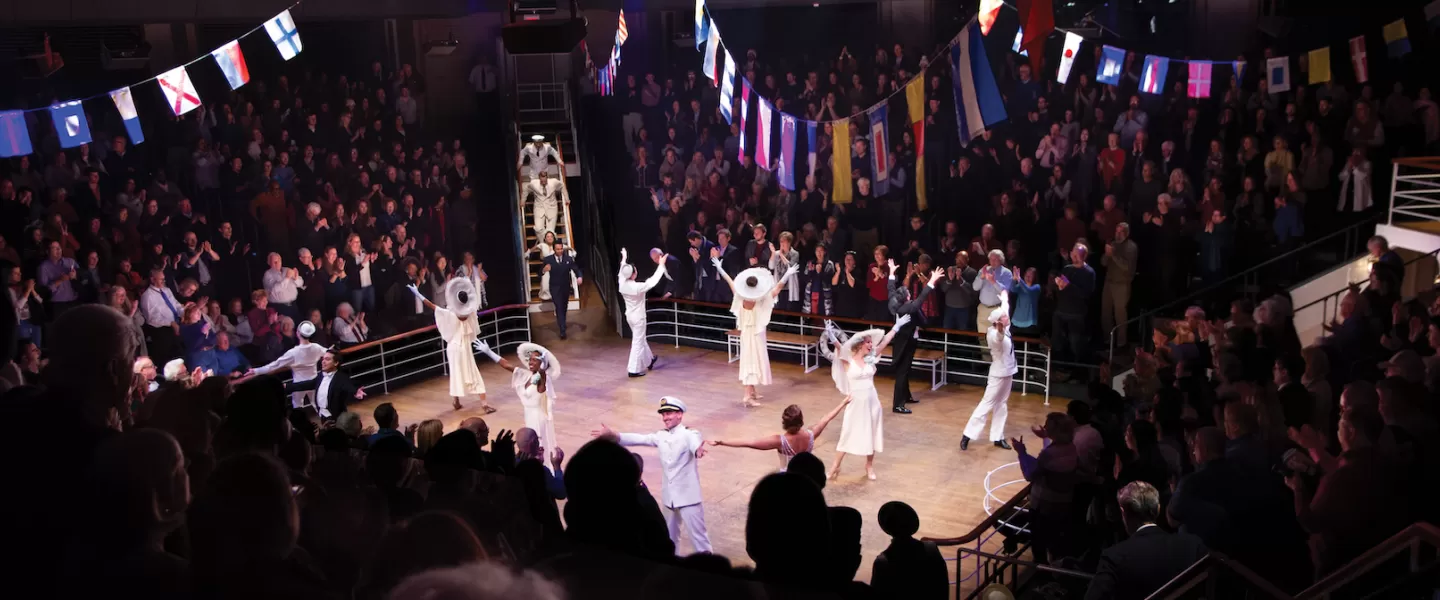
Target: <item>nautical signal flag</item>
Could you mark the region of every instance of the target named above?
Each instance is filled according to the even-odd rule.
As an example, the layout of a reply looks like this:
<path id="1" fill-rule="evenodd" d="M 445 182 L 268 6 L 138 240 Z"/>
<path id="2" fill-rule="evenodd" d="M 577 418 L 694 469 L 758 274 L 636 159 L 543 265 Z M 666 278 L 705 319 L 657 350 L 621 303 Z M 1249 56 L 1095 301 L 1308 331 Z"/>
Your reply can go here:
<path id="1" fill-rule="evenodd" d="M 734 91 L 734 83 L 736 67 L 733 59 L 728 51 L 726 50 L 724 64 L 724 73 L 720 81 L 721 89 L 719 106 L 722 114 L 728 124 L 732 122 L 732 110 Z"/>
<path id="2" fill-rule="evenodd" d="M 218 48 L 211 53 L 222 71 L 232 90 L 240 88 L 249 81 L 248 69 L 237 39 L 232 41 Z"/>
<path id="3" fill-rule="evenodd" d="M 1387 49 L 1388 55 L 1392 58 L 1397 58 L 1409 53 L 1411 49 L 1406 26 L 1403 18 L 1384 26 L 1382 30 L 1382 36 L 1387 45 Z"/>
<path id="4" fill-rule="evenodd" d="M 888 193 L 890 160 L 890 153 L 888 131 L 888 106 L 883 102 L 872 108 L 869 115 L 870 133 L 870 149 L 872 180 L 872 193 L 878 197 Z"/>
<path id="5" fill-rule="evenodd" d="M 981 0 L 978 18 L 982 35 L 988 35 L 993 27 L 1003 4 L 1003 0 Z"/>
<path id="6" fill-rule="evenodd" d="M 851 141 L 849 135 L 849 117 L 833 122 L 832 147 L 840 150 L 832 152 L 831 173 L 840 175 L 833 177 L 833 187 L 831 195 L 831 201 L 837 204 L 848 204 L 853 200 L 852 180 L 844 175 L 852 172 L 851 161 L 851 153 L 844 150 L 851 147 Z"/>
<path id="7" fill-rule="evenodd" d="M 200 99 L 188 72 L 183 65 L 161 74 L 157 79 L 171 109 L 175 116 L 183 115 L 200 106 Z"/>
<path id="8" fill-rule="evenodd" d="M 1062 84 L 1066 83 L 1072 69 L 1075 58 L 1078 55 L 1082 38 L 1077 34 L 1067 31 L 1065 35 L 1065 40 L 1061 56 L 1061 61 L 1057 73 L 1057 81 Z"/>
<path id="9" fill-rule="evenodd" d="M 979 29 L 972 24 L 961 30 L 950 50 L 953 73 L 952 84 L 959 140 L 962 146 L 968 146 L 969 142 L 983 133 L 987 127 L 1007 118 L 1003 98 L 1000 94 Z M 836 124 L 836 138 L 838 141 L 840 124 Z M 835 148 L 845 148 L 837 142 Z M 836 151 L 836 155 L 849 153 Z M 845 171 L 834 172 L 849 172 L 848 165 Z"/>
<path id="10" fill-rule="evenodd" d="M 915 146 L 916 164 L 914 169 L 915 173 L 915 189 L 917 205 L 920 210 L 926 210 L 928 206 L 925 177 L 925 125 L 924 121 L 926 101 L 925 96 L 925 77 L 915 77 L 905 88 L 908 119 L 911 125 Z"/>
<path id="11" fill-rule="evenodd" d="M 16 110 L 17 111 L 0 111 L 0 157 L 7 158 L 31 154 L 33 150 L 24 112 Z"/>
<path id="12" fill-rule="evenodd" d="M 80 101 L 71 101 L 57 104 L 48 107 L 58 136 L 59 143 L 62 148 L 71 148 L 92 142 L 91 135 L 83 105 Z"/>
<path id="13" fill-rule="evenodd" d="M 1317 84 L 1331 80 L 1330 51 L 1329 47 L 1323 47 L 1308 52 L 1309 76 L 1309 84 Z"/>
<path id="14" fill-rule="evenodd" d="M 704 0 L 696 0 L 695 5 L 695 14 L 694 23 L 695 25 L 694 42 L 697 51 L 708 36 L 708 29 L 709 25 L 708 18 L 705 12 L 704 4 Z"/>
<path id="15" fill-rule="evenodd" d="M 1191 98 L 1210 98 L 1213 79 L 1213 63 L 1208 61 L 1189 61 L 1188 69 L 1187 96 Z"/>
<path id="16" fill-rule="evenodd" d="M 1266 75 L 1268 80 L 1269 90 L 1272 93 L 1278 93 L 1287 91 L 1291 89 L 1291 82 L 1289 57 L 1276 57 L 1267 60 L 1267 71 Z"/>
<path id="17" fill-rule="evenodd" d="M 1102 49 L 1099 65 L 1097 67 L 1096 82 L 1111 85 L 1120 85 L 1126 50 L 1106 45 Z"/>
<path id="18" fill-rule="evenodd" d="M 114 103 L 121 117 L 131 143 L 137 145 L 144 142 L 144 135 L 131 93 L 131 89 L 128 86 L 111 91 L 109 95 Z"/>
<path id="19" fill-rule="evenodd" d="M 818 155 L 817 150 L 817 123 L 813 121 L 806 121 L 807 133 L 807 173 L 814 176 L 817 166 Z"/>
<path id="20" fill-rule="evenodd" d="M 1165 91 L 1164 87 L 1168 71 L 1169 59 L 1163 56 L 1149 55 L 1144 59 L 1139 91 L 1152 94 L 1161 94 Z"/>
<path id="21" fill-rule="evenodd" d="M 712 21 L 709 28 L 706 50 L 702 66 L 706 76 L 718 85 L 719 75 L 717 71 L 717 63 L 718 49 L 720 45 L 720 35 L 718 29 L 718 25 Z"/>
<path id="22" fill-rule="evenodd" d="M 777 173 L 780 184 L 783 188 L 792 191 L 796 190 L 794 171 L 798 122 L 796 118 L 788 114 L 780 113 L 781 123 L 781 143 L 779 165 Z"/>
<path id="23" fill-rule="evenodd" d="M 287 61 L 293 58 L 301 52 L 303 47 L 295 25 L 288 8 L 266 22 L 264 26 L 271 39 L 275 44 L 283 58 Z"/>
<path id="24" fill-rule="evenodd" d="M 1368 80 L 1368 65 L 1365 36 L 1361 35 L 1350 39 L 1349 44 L 1352 65 L 1357 83 L 1366 83 Z"/>
<path id="25" fill-rule="evenodd" d="M 1243 60 L 1236 60 L 1232 61 L 1232 68 L 1237 81 L 1243 83 L 1244 79 L 1245 70 L 1247 66 L 1247 61 Z"/>
<path id="26" fill-rule="evenodd" d="M 616 45 L 623 45 L 628 38 L 628 30 L 623 10 L 623 7 L 619 12 L 616 33 Z"/>
<path id="27" fill-rule="evenodd" d="M 771 134 L 772 110 L 768 101 L 762 97 L 757 96 L 759 100 L 758 105 L 758 122 L 756 146 L 756 164 L 760 169 L 771 170 L 771 162 L 774 158 L 771 149 Z"/>
<path id="28" fill-rule="evenodd" d="M 748 130 L 748 122 L 750 99 L 753 92 L 749 81 L 743 77 L 739 77 L 742 83 L 742 87 L 740 103 L 740 111 L 738 145 L 740 154 L 745 154 L 747 146 L 746 141 Z"/>

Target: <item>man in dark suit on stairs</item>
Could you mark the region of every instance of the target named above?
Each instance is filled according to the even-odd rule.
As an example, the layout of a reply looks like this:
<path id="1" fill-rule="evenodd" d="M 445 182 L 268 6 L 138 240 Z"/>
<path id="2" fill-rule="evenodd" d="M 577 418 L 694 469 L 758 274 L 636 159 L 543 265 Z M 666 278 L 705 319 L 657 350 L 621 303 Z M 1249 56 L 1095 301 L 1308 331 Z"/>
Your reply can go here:
<path id="1" fill-rule="evenodd" d="M 896 277 L 898 266 L 892 258 L 888 265 L 890 272 L 887 284 L 889 297 L 888 306 L 893 316 L 907 315 L 911 317 L 910 321 L 899 328 L 894 336 L 892 362 L 895 368 L 895 381 L 892 412 L 908 415 L 913 412 L 904 405 L 917 402 L 910 393 L 908 377 L 918 341 L 917 329 L 924 321 L 922 306 L 939 278 L 944 275 L 944 269 L 936 269 L 930 275 L 927 283 L 916 297 L 912 298 L 907 287 L 898 284 Z"/>
<path id="2" fill-rule="evenodd" d="M 566 315 L 572 288 L 572 274 L 575 287 L 583 286 L 583 278 L 580 267 L 563 241 L 557 239 L 554 245 L 554 253 L 543 259 L 544 271 L 550 273 L 549 290 L 554 307 L 560 339 L 566 339 Z"/>
<path id="3" fill-rule="evenodd" d="M 1184 533 L 1168 533 L 1156 525 L 1160 508 L 1159 492 L 1147 482 L 1132 482 L 1120 490 L 1117 497 L 1123 524 L 1131 537 L 1103 551 L 1097 571 L 1086 592 L 1085 600 L 1139 600 L 1147 597 L 1205 556 L 1209 552 L 1198 537 Z"/>

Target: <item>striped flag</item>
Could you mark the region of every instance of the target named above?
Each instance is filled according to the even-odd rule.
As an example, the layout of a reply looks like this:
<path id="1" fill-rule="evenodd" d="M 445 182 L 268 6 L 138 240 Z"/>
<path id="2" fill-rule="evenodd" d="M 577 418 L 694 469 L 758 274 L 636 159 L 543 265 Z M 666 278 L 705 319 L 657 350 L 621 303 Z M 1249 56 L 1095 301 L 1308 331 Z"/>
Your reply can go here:
<path id="1" fill-rule="evenodd" d="M 781 113 L 781 155 L 777 174 L 781 186 L 785 189 L 793 191 L 796 189 L 794 173 L 794 165 L 796 149 L 797 119 L 790 115 Z"/>
<path id="2" fill-rule="evenodd" d="M 1057 72 L 1057 81 L 1062 84 L 1066 83 L 1072 69 L 1074 61 L 1079 52 L 1082 39 L 1079 35 L 1072 32 L 1065 32 L 1065 39 L 1062 51 L 1061 62 Z"/>
<path id="3" fill-rule="evenodd" d="M 623 7 L 619 12 L 615 39 L 617 45 L 623 45 L 628 38 L 628 31 L 624 14 Z"/>
<path id="4" fill-rule="evenodd" d="M 927 209 L 926 185 L 925 180 L 925 139 L 924 132 L 925 94 L 925 77 L 915 77 L 906 87 L 907 111 L 916 145 L 915 190 L 917 201 L 917 207 L 922 211 Z"/>
<path id="5" fill-rule="evenodd" d="M 807 175 L 814 175 L 817 168 L 817 131 L 818 123 L 811 121 L 806 121 L 807 133 Z"/>
<path id="6" fill-rule="evenodd" d="M 1143 69 L 1140 84 L 1139 91 L 1152 94 L 1163 94 L 1168 70 L 1169 59 L 1165 57 L 1156 55 L 1150 55 L 1144 58 Z"/>
<path id="7" fill-rule="evenodd" d="M 978 26 L 973 21 L 961 31 L 951 49 L 951 60 L 955 75 L 952 81 L 959 137 L 962 146 L 968 146 L 969 141 L 983 133 L 988 126 L 1007 119 L 1004 103 L 994 78 Z"/>
<path id="8" fill-rule="evenodd" d="M 71 101 L 50 106 L 49 110 L 58 138 L 61 148 L 72 148 L 92 141 L 87 118 L 82 103 L 78 101 Z"/>
<path id="9" fill-rule="evenodd" d="M 1331 79 L 1330 53 L 1330 48 L 1327 46 L 1308 52 L 1309 74 L 1309 84 L 1315 84 L 1322 83 Z"/>
<path id="10" fill-rule="evenodd" d="M 1384 26 L 1382 30 L 1382 36 L 1387 45 L 1388 54 L 1392 58 L 1397 58 L 1405 55 L 1409 53 L 1411 49 L 1405 22 L 1402 18 Z"/>
<path id="11" fill-rule="evenodd" d="M 5 158 L 28 155 L 34 153 L 23 111 L 0 111 L 0 156 Z"/>
<path id="12" fill-rule="evenodd" d="M 222 71 L 232 90 L 240 88 L 249 81 L 248 67 L 237 40 L 232 40 L 211 53 Z"/>
<path id="13" fill-rule="evenodd" d="M 1191 98 L 1210 98 L 1213 78 L 1213 64 L 1209 61 L 1189 61 L 1188 69 L 1187 96 Z"/>
<path id="14" fill-rule="evenodd" d="M 114 103 L 121 117 L 131 143 L 137 145 L 144 142 L 143 130 L 136 110 L 129 86 L 111 91 L 109 95 Z"/>
<path id="15" fill-rule="evenodd" d="M 719 76 L 717 72 L 717 54 L 720 43 L 719 33 L 717 23 L 711 22 L 709 29 L 709 35 L 702 67 L 706 76 L 718 85 Z"/>
<path id="16" fill-rule="evenodd" d="M 994 24 L 1003 5 L 1003 0 L 981 0 L 978 18 L 982 35 L 988 35 L 993 28 Z"/>
<path id="17" fill-rule="evenodd" d="M 694 36 L 695 48 L 698 50 L 708 35 L 708 18 L 705 12 L 705 7 L 704 0 L 696 0 L 695 5 L 695 31 Z"/>
<path id="18" fill-rule="evenodd" d="M 200 106 L 200 101 L 192 80 L 189 76 L 185 66 L 179 66 L 158 76 L 157 80 L 175 116 L 180 116 Z"/>
<path id="19" fill-rule="evenodd" d="M 1269 91 L 1273 93 L 1280 93 L 1291 89 L 1291 81 L 1288 57 L 1276 57 L 1267 60 L 1267 75 L 1269 87 Z"/>
<path id="20" fill-rule="evenodd" d="M 831 201 L 838 204 L 845 204 L 852 201 L 851 157 L 849 133 L 849 117 L 833 122 L 832 157 L 832 172 L 833 186 Z"/>
<path id="21" fill-rule="evenodd" d="M 1349 44 L 1352 64 L 1357 83 L 1366 83 L 1368 80 L 1368 66 L 1365 37 L 1362 35 L 1350 39 Z"/>
<path id="22" fill-rule="evenodd" d="M 771 170 L 771 162 L 772 158 L 770 138 L 771 128 L 771 117 L 772 109 L 768 101 L 763 98 L 759 98 L 758 122 L 756 152 L 756 163 L 760 169 Z"/>
<path id="23" fill-rule="evenodd" d="M 727 50 L 725 56 L 724 69 L 724 73 L 720 82 L 721 88 L 720 100 L 719 105 L 722 115 L 726 119 L 727 124 L 732 122 L 732 110 L 734 90 L 735 68 L 735 63 Z"/>
<path id="24" fill-rule="evenodd" d="M 752 91 L 749 81 L 741 76 L 742 88 L 740 107 L 739 132 L 739 150 L 740 154 L 745 154 L 747 148 L 746 139 L 748 131 L 748 112 L 749 101 Z"/>
<path id="25" fill-rule="evenodd" d="M 267 32 L 286 62 L 302 52 L 303 47 L 295 25 L 288 8 L 274 17 L 264 25 Z"/>
<path id="26" fill-rule="evenodd" d="M 869 116 L 872 182 L 872 193 L 877 197 L 888 193 L 889 177 L 888 108 L 885 102 L 881 102 L 869 112 Z"/>

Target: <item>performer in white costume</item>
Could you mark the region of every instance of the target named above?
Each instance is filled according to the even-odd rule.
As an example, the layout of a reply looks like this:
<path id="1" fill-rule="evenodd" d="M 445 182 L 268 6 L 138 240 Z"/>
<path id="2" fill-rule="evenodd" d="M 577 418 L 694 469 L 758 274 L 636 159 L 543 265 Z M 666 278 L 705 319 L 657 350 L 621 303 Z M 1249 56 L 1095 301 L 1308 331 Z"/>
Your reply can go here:
<path id="1" fill-rule="evenodd" d="M 562 180 L 550 178 L 547 172 L 541 171 L 537 179 L 532 179 L 525 185 L 526 194 L 533 199 L 532 215 L 534 232 L 542 237 L 545 232 L 554 232 L 557 222 L 560 203 L 568 204 L 568 199 Z"/>
<path id="2" fill-rule="evenodd" d="M 646 313 L 646 293 L 656 286 L 666 274 L 665 260 L 669 255 L 662 255 L 657 262 L 657 268 L 648 279 L 643 282 L 638 281 L 635 267 L 628 263 L 628 254 L 627 249 L 621 248 L 622 260 L 619 270 L 619 292 L 625 303 L 625 317 L 632 330 L 632 342 L 626 371 L 630 377 L 641 377 L 654 366 L 656 359 L 650 348 L 646 339 L 647 318 Z"/>
<path id="3" fill-rule="evenodd" d="M 966 426 L 960 445 L 962 451 L 967 450 L 970 440 L 979 437 L 983 431 L 987 415 L 991 419 L 990 436 L 994 446 L 1007 450 L 1012 449 L 1005 440 L 1004 427 L 1008 411 L 1007 403 L 1012 387 L 1013 377 L 1018 370 L 1015 358 L 1009 314 L 1008 294 L 1001 294 L 999 306 L 989 315 L 990 327 L 986 334 L 987 342 L 992 359 L 985 390 L 982 399 L 973 412 Z"/>
<path id="4" fill-rule="evenodd" d="M 734 294 L 730 311 L 736 316 L 740 343 L 739 378 L 746 391 L 741 404 L 747 407 L 759 406 L 756 386 L 771 384 L 771 376 L 766 339 L 766 331 L 776 299 L 788 280 L 798 271 L 799 265 L 792 265 L 778 282 L 768 269 L 761 267 L 752 267 L 741 272 L 733 279 L 722 269 L 719 249 L 711 249 L 711 260 Z"/>
<path id="5" fill-rule="evenodd" d="M 445 294 L 448 308 L 438 306 L 424 297 L 413 284 L 407 288 L 429 308 L 434 311 L 438 332 L 447 345 L 446 352 L 449 373 L 449 389 L 455 411 L 463 408 L 460 399 L 468 395 L 478 395 L 486 415 L 497 410 L 488 404 L 485 385 L 476 365 L 472 347 L 479 333 L 479 326 L 474 316 L 478 310 L 479 296 L 469 278 L 453 278 L 446 285 Z"/>
<path id="6" fill-rule="evenodd" d="M 274 361 L 266 365 L 251 369 L 245 376 L 268 374 L 287 367 L 291 370 L 292 382 L 297 383 L 308 381 L 315 378 L 318 373 L 318 363 L 327 350 L 318 344 L 311 343 L 310 338 L 316 334 L 316 326 L 309 321 L 303 321 L 295 328 L 299 344 L 288 350 Z M 298 408 L 307 405 L 305 398 L 312 396 L 310 392 L 297 392 L 291 394 L 293 407 Z"/>
<path id="7" fill-rule="evenodd" d="M 523 147 L 517 165 L 517 172 L 528 158 L 530 165 L 530 175 L 532 179 L 539 173 L 549 172 L 549 160 L 553 157 L 558 166 L 559 174 L 563 179 L 564 173 L 564 162 L 558 151 L 550 144 L 544 141 L 544 137 L 540 135 L 532 135 L 532 144 Z"/>
<path id="8" fill-rule="evenodd" d="M 618 433 L 602 423 L 600 429 L 592 431 L 592 435 L 614 441 L 623 446 L 653 446 L 657 448 L 663 472 L 663 485 L 660 503 L 664 510 L 670 537 L 679 553 L 679 539 L 682 522 L 696 552 L 710 552 L 711 547 L 705 525 L 697 460 L 706 455 L 702 436 L 699 431 L 685 427 L 682 422 L 686 406 L 680 399 L 667 396 L 662 398 L 659 410 L 665 429 L 648 434 Z"/>
<path id="9" fill-rule="evenodd" d="M 542 447 L 552 449 L 557 448 L 553 422 L 553 409 L 556 397 L 554 382 L 561 374 L 561 364 L 549 350 L 537 344 L 523 342 L 517 350 L 518 364 L 512 363 L 493 352 L 487 343 L 482 340 L 476 340 L 473 345 L 475 350 L 485 354 L 502 367 L 511 372 L 511 385 L 523 405 L 525 426 L 535 431 L 540 438 Z"/>
<path id="10" fill-rule="evenodd" d="M 838 477 L 840 467 L 846 454 L 866 456 L 866 478 L 875 481 L 874 455 L 883 451 L 883 411 L 873 379 L 880 354 L 897 333 L 911 318 L 907 315 L 900 315 L 888 333 L 879 329 L 870 329 L 856 334 L 841 343 L 839 330 L 830 322 L 820 344 L 821 352 L 832 359 L 832 377 L 837 387 L 850 401 L 844 413 L 837 449 L 838 454 L 829 476 L 830 480 Z M 840 345 L 833 354 L 829 351 L 827 342 Z"/>

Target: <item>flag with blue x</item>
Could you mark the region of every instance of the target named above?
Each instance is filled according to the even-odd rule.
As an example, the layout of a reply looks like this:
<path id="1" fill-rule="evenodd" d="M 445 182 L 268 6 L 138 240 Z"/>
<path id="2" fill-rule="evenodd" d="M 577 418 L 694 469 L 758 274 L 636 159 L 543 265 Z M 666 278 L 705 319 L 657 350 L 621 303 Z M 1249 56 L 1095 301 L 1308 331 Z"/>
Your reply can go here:
<path id="1" fill-rule="evenodd" d="M 288 61 L 300 53 L 303 48 L 298 32 L 288 8 L 265 23 L 265 29 L 284 59 Z"/>

